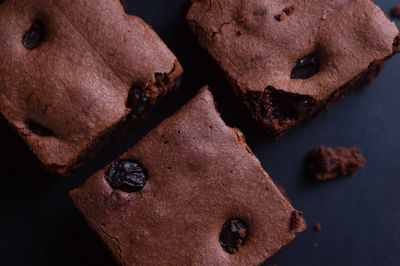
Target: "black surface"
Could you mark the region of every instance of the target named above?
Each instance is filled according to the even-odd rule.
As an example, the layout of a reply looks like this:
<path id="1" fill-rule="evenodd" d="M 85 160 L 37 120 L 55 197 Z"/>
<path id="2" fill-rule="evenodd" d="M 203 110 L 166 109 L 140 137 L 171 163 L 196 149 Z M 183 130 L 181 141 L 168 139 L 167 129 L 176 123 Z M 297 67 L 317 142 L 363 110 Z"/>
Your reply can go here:
<path id="1" fill-rule="evenodd" d="M 242 129 L 250 146 L 272 178 L 277 180 L 285 189 L 294 206 L 303 211 L 310 228 L 268 261 L 267 265 L 276 264 L 280 266 L 297 265 L 400 265 L 400 157 L 398 153 L 400 146 L 399 132 L 400 128 L 400 89 L 400 55 L 391 59 L 373 87 L 353 93 L 336 105 L 329 113 L 311 121 L 294 130 L 277 142 L 269 140 L 258 125 L 251 120 L 248 112 L 234 96 L 217 67 L 203 50 L 198 45 L 187 29 L 181 15 L 182 0 L 157 0 L 131 1 L 127 12 L 138 15 L 151 25 L 178 57 L 186 71 L 184 83 L 178 92 L 171 94 L 151 116 L 145 125 L 126 139 L 114 144 L 67 180 L 49 176 L 38 166 L 36 160 L 22 141 L 2 121 L 0 144 L 2 148 L 0 164 L 2 174 L 0 188 L 0 265 L 113 265 L 111 257 L 87 226 L 83 218 L 74 207 L 68 196 L 68 191 L 79 186 L 86 178 L 134 144 L 151 129 L 190 99 L 203 84 L 210 84 L 223 117 L 228 124 Z M 306 152 L 318 145 L 347 146 L 357 146 L 363 149 L 367 162 L 364 168 L 354 177 L 322 182 L 313 181 L 304 173 L 304 160 Z M 391 6 L 399 2 L 394 0 L 379 0 L 379 4 L 387 14 Z M 313 223 L 322 223 L 322 231 L 317 233 L 312 230 Z M 313 248 L 313 243 L 318 243 L 318 248 Z"/>

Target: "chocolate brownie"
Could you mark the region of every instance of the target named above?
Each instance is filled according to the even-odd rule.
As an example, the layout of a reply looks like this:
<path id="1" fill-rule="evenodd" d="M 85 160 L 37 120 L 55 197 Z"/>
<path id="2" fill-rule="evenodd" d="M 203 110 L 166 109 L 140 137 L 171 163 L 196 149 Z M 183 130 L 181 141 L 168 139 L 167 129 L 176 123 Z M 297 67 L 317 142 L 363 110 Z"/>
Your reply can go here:
<path id="1" fill-rule="evenodd" d="M 117 127 L 124 128 L 124 124 L 136 126 L 146 113 L 171 89 L 178 84 L 182 69 L 176 58 L 151 28 L 138 17 L 127 15 L 119 0 L 78 0 L 74 1 L 60 0 L 27 0 L 11 1 L 5 0 L 0 5 L 0 112 L 17 131 L 30 147 L 39 159 L 49 170 L 61 174 L 66 174 L 99 148 L 115 133 Z"/>
<path id="2" fill-rule="evenodd" d="M 125 265 L 158 265 L 162 264 L 177 265 L 252 265 L 261 263 L 291 241 L 297 233 L 305 230 L 306 225 L 301 212 L 295 210 L 280 192 L 246 144 L 242 134 L 239 130 L 227 127 L 216 111 L 212 94 L 204 87 L 197 96 L 171 117 L 167 119 L 119 158 L 87 180 L 83 186 L 69 193 L 74 202 L 93 230 L 98 234 L 120 264 Z"/>
<path id="3" fill-rule="evenodd" d="M 307 157 L 307 166 L 311 175 L 317 179 L 322 180 L 330 179 L 339 176 L 351 176 L 355 174 L 359 169 L 363 167 L 366 161 L 360 149 L 353 147 L 350 149 L 339 147 L 335 149 L 328 147 L 321 146 L 313 149 L 314 150 L 310 151 Z"/>
<path id="4" fill-rule="evenodd" d="M 372 81 L 379 73 L 382 67 L 382 62 L 399 50 L 399 33 L 396 25 L 387 18 L 381 9 L 370 0 L 330 0 L 308 1 L 298 0 L 276 1 L 246 0 L 222 0 L 216 1 L 192 0 L 186 18 L 193 33 L 197 36 L 200 43 L 211 55 L 220 66 L 234 90 L 251 111 L 253 117 L 261 123 L 269 134 L 275 138 L 282 136 L 290 129 L 309 118 L 327 111 L 331 105 L 350 91 Z"/>

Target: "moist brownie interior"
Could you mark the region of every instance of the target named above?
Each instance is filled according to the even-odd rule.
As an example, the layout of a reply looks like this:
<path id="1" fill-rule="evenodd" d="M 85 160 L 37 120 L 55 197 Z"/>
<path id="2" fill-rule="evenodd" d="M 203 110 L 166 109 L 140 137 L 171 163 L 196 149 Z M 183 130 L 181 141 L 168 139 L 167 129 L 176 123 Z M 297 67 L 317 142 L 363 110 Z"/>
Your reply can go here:
<path id="1" fill-rule="evenodd" d="M 281 193 L 248 147 L 242 134 L 238 129 L 227 127 L 216 110 L 212 94 L 204 87 L 199 94 L 174 115 L 163 122 L 124 154 L 93 176 L 80 188 L 73 190 L 70 194 L 76 206 L 84 216 L 93 230 L 98 234 L 120 264 L 125 265 L 157 265 L 161 263 L 173 265 L 254 265 L 261 263 L 291 241 L 296 234 L 305 230 L 306 225 L 301 212 L 294 209 L 289 202 Z"/>
<path id="2" fill-rule="evenodd" d="M 4 1 L 0 6 L 0 60 L 7 63 L 0 64 L 0 112 L 27 143 L 45 167 L 54 172 L 64 175 L 81 164 L 114 137 L 125 129 L 137 126 L 148 111 L 170 90 L 179 85 L 182 69 L 176 58 L 152 29 L 138 17 L 127 15 L 119 0 L 79 0 L 75 1 L 59 0 L 20 0 L 18 1 Z"/>
<path id="3" fill-rule="evenodd" d="M 201 44 L 221 67 L 235 92 L 249 108 L 254 118 L 260 122 L 272 137 L 277 138 L 285 134 L 292 128 L 309 118 L 327 111 L 336 101 L 352 90 L 372 81 L 379 73 L 382 68 L 382 62 L 399 50 L 398 28 L 388 18 L 381 9 L 370 0 L 351 0 L 313 1 L 293 0 L 279 1 L 243 0 L 228 0 L 212 1 L 192 0 L 187 15 L 189 25 Z"/>

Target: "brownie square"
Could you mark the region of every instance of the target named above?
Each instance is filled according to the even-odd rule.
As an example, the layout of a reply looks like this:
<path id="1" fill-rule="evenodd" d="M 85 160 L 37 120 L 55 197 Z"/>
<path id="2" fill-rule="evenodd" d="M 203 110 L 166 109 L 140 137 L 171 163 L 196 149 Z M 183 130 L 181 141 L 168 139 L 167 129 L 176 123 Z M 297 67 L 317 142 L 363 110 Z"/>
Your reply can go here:
<path id="1" fill-rule="evenodd" d="M 395 24 L 370 0 L 327 0 L 311 1 L 297 0 L 275 1 L 226 0 L 214 1 L 192 0 L 187 15 L 189 25 L 201 44 L 221 67 L 234 90 L 250 110 L 253 117 L 262 124 L 267 132 L 274 138 L 278 138 L 303 121 L 327 111 L 331 105 L 350 91 L 372 81 L 379 73 L 382 68 L 382 62 L 399 50 L 399 33 Z"/>
<path id="2" fill-rule="evenodd" d="M 152 29 L 139 18 L 127 15 L 119 0 L 78 0 L 74 1 L 60 0 L 20 0 L 18 1 L 2 1 L 0 7 L 0 112 L 19 133 L 47 169 L 60 174 L 66 174 L 72 169 L 77 167 L 87 158 L 127 126 L 135 127 L 149 110 L 170 90 L 178 85 L 182 69 L 176 58 Z"/>
<path id="3" fill-rule="evenodd" d="M 70 192 L 72 199 L 91 227 L 100 237 L 121 265 L 157 265 L 161 264 L 180 265 L 252 265 L 261 263 L 295 238 L 296 234 L 307 228 L 301 212 L 295 210 L 279 190 L 246 144 L 242 133 L 237 129 L 227 127 L 216 110 L 212 94 L 204 87 L 199 94 L 174 115 L 164 121 L 133 147 L 115 161 L 88 179 L 82 187 Z"/>

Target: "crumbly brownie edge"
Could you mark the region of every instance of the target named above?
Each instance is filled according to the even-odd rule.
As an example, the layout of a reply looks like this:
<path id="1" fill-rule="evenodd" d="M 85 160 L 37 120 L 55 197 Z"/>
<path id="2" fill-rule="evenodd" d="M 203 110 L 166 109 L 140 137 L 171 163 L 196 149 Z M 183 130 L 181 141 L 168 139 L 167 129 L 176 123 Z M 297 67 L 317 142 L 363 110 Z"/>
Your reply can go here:
<path id="1" fill-rule="evenodd" d="M 153 108 L 154 108 L 167 96 L 168 92 L 175 90 L 181 85 L 183 74 L 183 70 L 179 62 L 175 60 L 172 70 L 168 73 L 161 73 L 164 77 L 162 81 L 157 81 L 152 85 L 157 87 L 161 92 L 155 97 L 150 97 L 145 109 L 139 113 L 129 113 L 127 117 L 112 126 L 100 134 L 97 138 L 93 140 L 92 144 L 86 149 L 72 162 L 70 164 L 61 166 L 57 165 L 41 165 L 50 172 L 66 177 L 73 171 L 81 167 L 97 153 L 113 142 L 125 136 L 134 129 L 142 125 L 147 116 Z"/>
<path id="2" fill-rule="evenodd" d="M 303 95 L 299 95 L 277 90 L 273 87 L 269 87 L 263 92 L 254 92 L 250 91 L 245 94 L 238 91 L 241 98 L 249 109 L 254 119 L 260 122 L 268 134 L 274 139 L 278 139 L 287 133 L 292 128 L 311 118 L 319 115 L 328 112 L 335 103 L 352 91 L 362 87 L 371 82 L 379 75 L 384 66 L 384 62 L 373 64 L 364 72 L 360 74 L 355 78 L 344 85 L 334 92 L 325 100 L 321 101 L 317 101 L 311 97 Z"/>
<path id="3" fill-rule="evenodd" d="M 310 96 L 294 94 L 269 87 L 263 92 L 249 91 L 243 94 L 233 80 L 228 78 L 231 85 L 242 100 L 249 109 L 253 118 L 262 124 L 265 130 L 270 136 L 276 140 L 283 136 L 294 127 L 311 118 L 328 112 L 334 104 L 345 96 L 350 92 L 360 88 L 367 84 L 370 84 L 380 73 L 383 69 L 386 61 L 396 53 L 400 51 L 400 32 L 393 42 L 393 53 L 389 56 L 381 61 L 375 61 L 371 63 L 367 70 L 363 72 L 332 93 L 326 100 L 321 101 L 317 101 Z M 279 108 L 274 108 L 275 102 Z"/>

